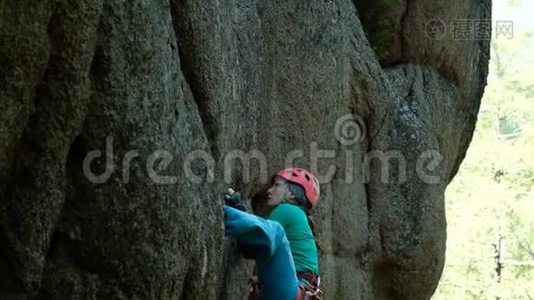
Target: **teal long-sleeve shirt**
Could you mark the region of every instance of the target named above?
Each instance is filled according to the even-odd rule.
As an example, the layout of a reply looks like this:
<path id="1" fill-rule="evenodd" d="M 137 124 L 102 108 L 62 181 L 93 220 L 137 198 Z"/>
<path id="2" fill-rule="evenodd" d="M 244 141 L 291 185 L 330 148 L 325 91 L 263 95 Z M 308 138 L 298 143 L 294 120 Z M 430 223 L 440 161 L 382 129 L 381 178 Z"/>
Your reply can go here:
<path id="1" fill-rule="evenodd" d="M 273 209 L 268 218 L 281 224 L 285 230 L 288 241 L 289 241 L 295 265 L 296 271 L 310 271 L 316 274 L 319 274 L 318 260 L 318 251 L 315 240 L 306 215 L 304 211 L 297 205 L 289 203 L 281 203 Z"/>

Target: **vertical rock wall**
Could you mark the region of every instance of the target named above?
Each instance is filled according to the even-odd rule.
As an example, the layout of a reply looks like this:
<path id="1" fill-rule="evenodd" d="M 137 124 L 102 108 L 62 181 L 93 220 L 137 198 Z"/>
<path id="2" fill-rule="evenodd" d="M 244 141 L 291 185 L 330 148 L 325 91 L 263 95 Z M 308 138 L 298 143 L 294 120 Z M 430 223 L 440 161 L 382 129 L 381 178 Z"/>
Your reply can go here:
<path id="1" fill-rule="evenodd" d="M 459 40 L 447 34 L 440 38 L 429 35 L 428 21 L 440 20 L 447 26 L 458 19 L 489 20 L 491 7 L 490 1 L 258 1 L 159 1 L 105 1 L 47 0 L 38 2 L 5 0 L 0 5 L 0 297 L 16 299 L 51 298 L 84 299 L 244 299 L 252 264 L 238 257 L 232 244 L 223 235 L 220 192 L 230 186 L 243 191 L 259 212 L 269 175 L 284 166 L 285 159 L 293 155 L 295 163 L 314 169 L 322 181 L 322 198 L 313 216 L 318 220 L 323 286 L 327 299 L 430 299 L 443 269 L 446 233 L 443 192 L 462 161 L 472 136 L 487 73 L 489 41 L 478 38 Z M 362 138 L 345 144 L 336 131 L 346 114 L 356 114 Z M 240 164 L 231 157 L 246 158 Z"/>

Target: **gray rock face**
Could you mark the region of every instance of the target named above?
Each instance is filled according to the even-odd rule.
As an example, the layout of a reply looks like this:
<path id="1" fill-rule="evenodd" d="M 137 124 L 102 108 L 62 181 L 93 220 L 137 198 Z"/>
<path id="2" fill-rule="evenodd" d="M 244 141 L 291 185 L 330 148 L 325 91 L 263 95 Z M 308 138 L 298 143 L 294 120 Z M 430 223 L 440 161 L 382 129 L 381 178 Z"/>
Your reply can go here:
<path id="1" fill-rule="evenodd" d="M 85 299 L 244 299 L 247 294 L 246 280 L 252 271 L 253 264 L 240 258 L 232 242 L 224 238 L 220 193 L 230 186 L 243 191 L 259 214 L 270 175 L 284 166 L 286 158 L 295 157 L 294 163 L 315 170 L 322 182 L 322 197 L 315 211 L 321 247 L 320 268 L 326 299 L 429 299 L 436 287 L 443 269 L 446 234 L 443 192 L 459 167 L 472 136 L 487 73 L 489 42 L 480 38 L 459 40 L 447 35 L 439 39 L 429 34 L 427 22 L 438 19 L 447 25 L 459 19 L 490 19 L 490 1 L 241 1 L 53 1 L 4 0 L 0 4 L 0 297 L 16 299 L 48 298 Z M 340 122 L 346 114 L 358 115 L 360 132 L 341 131 L 345 134 L 360 134 L 361 139 L 343 140 L 339 135 Z"/>

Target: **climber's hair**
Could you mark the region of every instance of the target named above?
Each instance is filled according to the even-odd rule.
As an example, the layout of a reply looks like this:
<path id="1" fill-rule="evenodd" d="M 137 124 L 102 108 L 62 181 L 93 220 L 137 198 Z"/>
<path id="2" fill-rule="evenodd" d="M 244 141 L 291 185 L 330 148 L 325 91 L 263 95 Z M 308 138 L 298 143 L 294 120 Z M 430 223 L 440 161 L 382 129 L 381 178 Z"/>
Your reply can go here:
<path id="1" fill-rule="evenodd" d="M 304 189 L 301 185 L 288 181 L 287 182 L 287 188 L 289 192 L 293 195 L 294 199 L 298 205 L 298 206 L 302 207 L 306 210 L 305 211 L 309 210 L 308 207 Z"/>
<path id="2" fill-rule="evenodd" d="M 304 189 L 301 185 L 288 181 L 287 182 L 287 190 L 291 193 L 295 200 L 297 205 L 304 211 L 307 217 L 308 223 L 311 229 L 315 239 L 318 250 L 321 250 L 317 238 L 315 224 L 310 215 L 311 213 L 311 206 L 307 200 Z"/>

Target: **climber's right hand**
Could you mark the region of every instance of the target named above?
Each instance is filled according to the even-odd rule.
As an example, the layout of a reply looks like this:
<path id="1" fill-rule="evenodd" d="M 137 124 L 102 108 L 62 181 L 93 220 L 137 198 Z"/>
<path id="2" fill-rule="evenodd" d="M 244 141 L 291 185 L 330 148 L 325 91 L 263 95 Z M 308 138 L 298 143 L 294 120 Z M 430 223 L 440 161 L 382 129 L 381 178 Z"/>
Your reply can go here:
<path id="1" fill-rule="evenodd" d="M 237 192 L 236 193 L 233 189 L 229 188 L 228 191 L 223 194 L 224 199 L 226 204 L 231 207 L 246 212 L 246 209 L 244 205 L 241 197 L 241 193 Z"/>

